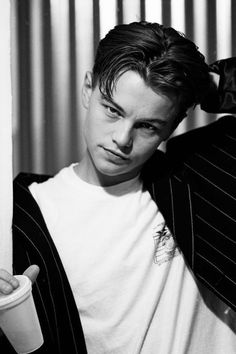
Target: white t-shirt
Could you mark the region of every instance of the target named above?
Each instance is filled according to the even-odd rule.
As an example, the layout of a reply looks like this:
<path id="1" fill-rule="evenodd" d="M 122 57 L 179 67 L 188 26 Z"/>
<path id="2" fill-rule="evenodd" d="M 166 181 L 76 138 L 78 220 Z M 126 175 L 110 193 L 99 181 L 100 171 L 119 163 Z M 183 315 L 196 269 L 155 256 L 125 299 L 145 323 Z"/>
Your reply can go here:
<path id="1" fill-rule="evenodd" d="M 149 354 L 232 354 L 236 352 L 236 338 L 232 330 L 214 314 L 210 311 L 203 301 L 193 278 L 185 264 L 172 236 L 169 231 L 162 216 L 148 191 L 144 191 L 138 178 L 110 187 L 102 187 L 89 184 L 78 178 L 72 165 L 62 170 L 53 178 L 41 184 L 32 183 L 30 189 L 40 208 L 63 263 L 73 292 L 80 315 L 85 337 L 88 353 L 95 354 L 136 354 L 140 353 Z M 214 297 L 214 301 L 220 301 Z"/>

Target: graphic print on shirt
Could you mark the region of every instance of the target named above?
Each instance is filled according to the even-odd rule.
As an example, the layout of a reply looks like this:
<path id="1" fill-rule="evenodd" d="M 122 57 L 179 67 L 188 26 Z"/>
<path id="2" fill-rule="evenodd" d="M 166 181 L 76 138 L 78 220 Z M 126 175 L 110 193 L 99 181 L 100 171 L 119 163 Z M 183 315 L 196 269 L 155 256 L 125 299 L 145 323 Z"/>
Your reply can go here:
<path id="1" fill-rule="evenodd" d="M 155 250 L 154 255 L 154 263 L 160 265 L 166 262 L 171 260 L 174 257 L 180 254 L 180 252 L 177 246 L 173 236 L 170 231 L 165 222 L 161 222 L 163 223 L 157 225 L 154 229 L 154 233 L 155 233 L 153 237 L 154 239 Z"/>

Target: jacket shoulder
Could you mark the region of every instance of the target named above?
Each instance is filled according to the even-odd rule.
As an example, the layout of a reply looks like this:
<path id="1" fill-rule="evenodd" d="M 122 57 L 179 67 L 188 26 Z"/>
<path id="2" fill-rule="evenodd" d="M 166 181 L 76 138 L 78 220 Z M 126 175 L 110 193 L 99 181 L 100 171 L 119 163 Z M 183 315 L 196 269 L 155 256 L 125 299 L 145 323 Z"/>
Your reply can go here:
<path id="1" fill-rule="evenodd" d="M 36 174 L 30 173 L 26 173 L 22 172 L 24 173 L 19 173 L 16 177 L 13 182 L 13 224 L 20 222 L 22 217 L 19 212 L 19 211 L 23 209 L 27 211 L 27 213 L 32 215 L 36 219 L 39 217 L 44 224 L 43 216 L 42 218 L 41 212 L 38 205 L 30 191 L 29 186 L 34 182 L 41 183 L 45 181 L 51 177 L 47 175 Z"/>
<path id="2" fill-rule="evenodd" d="M 170 139 L 167 144 L 167 156 L 173 161 L 179 161 L 184 160 L 193 154 L 198 152 L 207 150 L 213 144 L 221 142 L 226 145 L 236 141 L 236 117 L 231 115 L 227 115 L 212 123 L 208 125 L 189 131 L 186 133 L 177 136 Z M 227 141 L 226 137 L 231 137 Z"/>
<path id="3" fill-rule="evenodd" d="M 32 183 L 34 182 L 41 183 L 52 177 L 52 176 L 44 174 L 38 174 L 22 172 L 15 177 L 14 181 L 14 185 L 21 185 L 27 187 Z"/>

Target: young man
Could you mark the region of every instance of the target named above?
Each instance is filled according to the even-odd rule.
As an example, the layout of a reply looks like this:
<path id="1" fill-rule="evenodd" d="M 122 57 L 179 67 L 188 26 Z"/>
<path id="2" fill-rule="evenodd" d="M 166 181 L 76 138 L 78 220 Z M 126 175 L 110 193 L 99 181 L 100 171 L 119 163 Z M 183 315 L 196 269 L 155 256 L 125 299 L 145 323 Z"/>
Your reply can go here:
<path id="1" fill-rule="evenodd" d="M 86 73 L 82 95 L 87 114 L 84 131 L 87 149 L 81 161 L 63 169 L 54 178 L 22 174 L 15 180 L 14 227 L 14 272 L 21 273 L 31 264 L 38 264 L 40 271 L 33 291 L 45 341 L 39 352 L 46 353 L 124 353 L 179 353 L 234 353 L 236 348 L 235 327 L 235 239 L 235 190 L 235 148 L 235 122 L 230 116 L 210 126 L 171 140 L 166 155 L 157 150 L 160 143 L 168 138 L 190 107 L 209 99 L 225 111 L 229 108 L 230 101 L 217 103 L 213 96 L 209 97 L 212 85 L 208 66 L 194 44 L 172 29 L 155 24 L 143 22 L 117 26 L 100 42 L 92 73 Z M 1 270 L 1 292 L 9 293 L 17 285 L 9 274 Z M 234 60 L 215 64 L 214 71 L 233 72 Z M 224 79 L 228 75 L 221 75 L 220 87 Z"/>

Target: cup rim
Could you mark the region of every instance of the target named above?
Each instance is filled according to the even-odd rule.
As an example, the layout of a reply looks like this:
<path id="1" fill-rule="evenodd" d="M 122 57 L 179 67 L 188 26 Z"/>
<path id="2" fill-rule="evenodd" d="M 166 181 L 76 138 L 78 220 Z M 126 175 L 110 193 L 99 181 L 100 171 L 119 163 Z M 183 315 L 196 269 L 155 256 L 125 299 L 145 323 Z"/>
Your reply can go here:
<path id="1" fill-rule="evenodd" d="M 20 299 L 23 296 L 30 290 L 31 290 L 32 285 L 31 281 L 27 276 L 23 275 L 17 275 L 13 276 L 19 281 L 19 287 L 12 292 L 12 293 L 7 295 L 1 294 L 0 295 L 0 309 L 5 306 L 10 304 L 16 300 Z"/>

